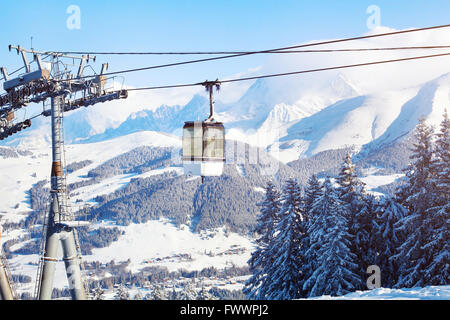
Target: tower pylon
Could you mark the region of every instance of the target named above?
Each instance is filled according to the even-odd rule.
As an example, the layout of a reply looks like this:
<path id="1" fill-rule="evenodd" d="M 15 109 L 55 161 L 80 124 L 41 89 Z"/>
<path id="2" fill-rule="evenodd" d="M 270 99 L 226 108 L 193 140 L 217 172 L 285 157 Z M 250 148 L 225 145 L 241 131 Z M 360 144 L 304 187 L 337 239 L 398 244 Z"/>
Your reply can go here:
<path id="1" fill-rule="evenodd" d="M 76 247 L 73 227 L 74 219 L 68 200 L 65 176 L 63 168 L 63 134 L 62 129 L 64 96 L 56 96 L 51 98 L 51 114 L 52 148 L 51 187 L 51 200 L 50 211 L 48 215 L 46 241 L 44 249 L 44 253 L 41 276 L 39 283 L 38 300 L 50 300 L 53 289 L 53 282 L 56 264 L 59 261 L 57 256 L 58 252 L 59 242 L 62 246 L 63 256 L 69 285 L 69 289 L 73 300 L 87 300 L 81 274 L 80 260 Z M 59 70 L 58 63 L 54 63 L 54 72 L 55 76 L 59 76 Z"/>
<path id="2" fill-rule="evenodd" d="M 127 99 L 128 91 L 123 89 L 115 91 L 104 88 L 108 80 L 114 81 L 114 77 L 107 78 L 105 73 L 108 64 L 103 64 L 101 74 L 82 76 L 89 60 L 95 61 L 97 57 L 85 56 L 78 57 L 56 52 L 41 52 L 10 45 L 9 50 L 15 49 L 22 55 L 25 66 L 26 73 L 11 80 L 5 68 L 0 69 L 6 81 L 2 84 L 7 93 L 0 96 L 0 140 L 32 125 L 30 120 L 14 124 L 14 111 L 21 109 L 31 103 L 39 103 L 51 98 L 51 109 L 42 111 L 41 116 L 51 116 L 52 146 L 51 189 L 50 208 L 45 222 L 41 258 L 39 262 L 35 291 L 35 299 L 46 300 L 51 300 L 56 263 L 60 260 L 58 256 L 59 247 L 62 247 L 63 259 L 65 266 L 71 295 L 73 300 L 84 300 L 88 298 L 88 294 L 82 278 L 81 250 L 78 244 L 76 228 L 87 224 L 76 220 L 71 208 L 67 192 L 66 175 L 64 168 L 63 114 L 76 109 L 118 99 Z M 80 60 L 77 75 L 74 79 L 71 69 L 72 65 L 66 64 L 61 61 L 64 57 L 73 61 Z M 37 71 L 32 71 L 27 59 L 26 53 L 33 55 L 38 67 Z M 40 55 L 51 57 L 51 69 L 47 70 Z"/>

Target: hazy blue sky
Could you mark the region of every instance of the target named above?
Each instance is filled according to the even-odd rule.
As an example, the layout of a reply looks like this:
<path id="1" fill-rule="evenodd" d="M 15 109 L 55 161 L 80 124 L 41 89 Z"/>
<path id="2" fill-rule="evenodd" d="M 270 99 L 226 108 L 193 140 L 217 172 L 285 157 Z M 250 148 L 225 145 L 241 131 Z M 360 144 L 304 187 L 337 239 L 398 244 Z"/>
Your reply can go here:
<path id="1" fill-rule="evenodd" d="M 381 25 L 398 29 L 446 24 L 450 22 L 450 1 L 446 0 L 388 0 L 384 1 L 368 0 L 341 1 L 261 0 L 204 0 L 116 1 L 59 1 L 3 1 L 0 13 L 0 65 L 12 70 L 21 65 L 21 60 L 14 54 L 8 52 L 7 45 L 11 43 L 29 47 L 32 35 L 35 50 L 108 50 L 117 51 L 226 50 L 264 49 L 295 44 L 311 40 L 357 36 L 369 31 L 366 22 L 369 16 L 366 11 L 369 5 L 377 5 L 381 11 Z M 127 76 L 127 83 L 134 86 L 167 84 L 225 77 L 259 66 L 266 58 L 262 55 L 158 71 L 150 71 Z M 101 57 L 98 62 L 110 61 L 110 71 L 156 64 L 192 57 Z M 81 11 L 81 25 L 79 30 L 67 29 L 66 22 L 70 15 L 66 11 L 70 5 L 77 5 Z"/>

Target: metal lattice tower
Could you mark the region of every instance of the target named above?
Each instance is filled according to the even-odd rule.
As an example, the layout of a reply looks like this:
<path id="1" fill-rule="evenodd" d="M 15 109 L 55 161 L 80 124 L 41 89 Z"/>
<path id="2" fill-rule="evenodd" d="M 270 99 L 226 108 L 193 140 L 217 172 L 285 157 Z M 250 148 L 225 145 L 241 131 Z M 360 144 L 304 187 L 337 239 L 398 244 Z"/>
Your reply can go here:
<path id="1" fill-rule="evenodd" d="M 64 95 L 57 95 L 51 98 L 52 153 L 51 188 L 51 202 L 46 231 L 46 241 L 44 249 L 44 253 L 41 276 L 39 280 L 39 285 L 38 298 L 42 300 L 50 300 L 52 294 L 55 265 L 58 260 L 58 245 L 60 241 L 63 249 L 63 258 L 69 283 L 69 289 L 74 300 L 86 300 L 85 291 L 81 275 L 81 269 L 78 258 L 79 254 L 76 248 L 75 235 L 71 222 L 74 222 L 68 202 L 67 194 L 67 190 L 63 168 L 63 135 L 62 131 Z M 53 57 L 54 77 L 57 80 L 62 80 L 62 74 L 59 69 L 59 61 Z M 62 88 L 57 84 L 56 90 L 58 91 Z"/>
<path id="2" fill-rule="evenodd" d="M 67 191 L 65 164 L 63 121 L 64 112 L 116 99 L 122 99 L 127 98 L 128 94 L 126 90 L 111 91 L 107 92 L 105 85 L 108 79 L 103 75 L 107 68 L 107 64 L 103 64 L 101 74 L 84 77 L 83 72 L 85 65 L 91 58 L 87 56 L 78 57 L 70 56 L 59 53 L 42 53 L 26 50 L 20 47 L 9 46 L 10 50 L 15 49 L 22 55 L 27 73 L 18 78 L 9 80 L 7 72 L 2 68 L 4 78 L 8 80 L 3 85 L 8 94 L 0 97 L 2 107 L 6 102 L 7 106 L 0 109 L 0 138 L 3 139 L 27 126 L 31 125 L 30 121 L 13 125 L 11 122 L 14 118 L 14 111 L 23 107 L 31 102 L 45 102 L 48 98 L 51 102 L 51 110 L 44 110 L 42 115 L 51 117 L 52 145 L 52 153 L 50 206 L 43 227 L 43 240 L 41 244 L 41 254 L 37 274 L 35 293 L 36 299 L 45 300 L 51 300 L 56 263 L 60 261 L 58 254 L 58 249 L 61 244 L 66 272 L 69 284 L 69 289 L 73 300 L 88 300 L 88 289 L 83 280 L 82 271 L 81 251 L 76 228 L 87 224 L 76 219 L 72 211 Z M 68 64 L 62 63 L 64 58 L 81 61 L 75 78 Z M 39 70 L 32 72 L 25 53 L 33 53 L 38 65 Z M 40 54 L 51 57 L 51 70 L 44 69 Z"/>

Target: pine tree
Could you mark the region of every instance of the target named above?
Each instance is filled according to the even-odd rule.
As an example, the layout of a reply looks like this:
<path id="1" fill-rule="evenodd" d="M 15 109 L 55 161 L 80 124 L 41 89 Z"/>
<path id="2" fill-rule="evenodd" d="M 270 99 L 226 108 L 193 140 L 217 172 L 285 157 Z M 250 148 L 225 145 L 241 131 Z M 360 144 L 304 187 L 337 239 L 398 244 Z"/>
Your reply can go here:
<path id="1" fill-rule="evenodd" d="M 428 245 L 430 241 L 430 237 L 433 233 L 432 228 L 434 227 L 430 220 L 429 208 L 433 207 L 436 190 L 433 183 L 433 178 L 434 174 L 432 170 L 433 153 L 432 148 L 432 129 L 426 125 L 424 116 L 422 117 L 417 126 L 415 132 L 416 143 L 413 144 L 412 154 L 410 158 L 414 161 L 408 167 L 406 172 L 407 182 L 400 190 L 397 195 L 401 202 L 408 209 L 408 215 L 400 221 L 396 226 L 400 232 L 405 232 L 407 235 L 405 242 L 398 248 L 397 253 L 393 258 L 396 262 L 400 264 L 399 279 L 395 287 L 399 288 L 403 287 L 426 286 L 427 282 L 426 270 L 433 260 L 433 252 Z"/>
<path id="2" fill-rule="evenodd" d="M 115 296 L 114 300 L 129 300 L 130 298 L 128 290 L 122 285 L 120 285 L 117 290 Z"/>
<path id="3" fill-rule="evenodd" d="M 321 196 L 313 203 L 313 210 L 316 214 L 309 229 L 310 232 L 311 246 L 308 250 L 307 255 L 316 257 L 317 260 L 312 274 L 304 283 L 303 289 L 308 291 L 308 297 L 324 295 L 343 295 L 349 292 L 354 291 L 358 288 L 361 280 L 358 274 L 358 266 L 356 262 L 356 255 L 350 251 L 350 244 L 346 208 L 342 203 L 337 192 L 329 178 L 325 182 Z M 317 251 L 313 255 L 310 250 Z"/>
<path id="4" fill-rule="evenodd" d="M 296 299 L 302 297 L 303 275 L 301 271 L 301 267 L 303 263 L 303 255 L 302 240 L 305 234 L 305 221 L 303 217 L 301 198 L 301 190 L 295 180 L 291 179 L 286 182 L 281 199 L 282 206 L 278 215 L 280 220 L 277 224 L 273 243 L 270 249 L 273 262 L 269 267 L 266 277 L 264 281 L 269 289 L 265 293 L 268 300 L 283 300 Z"/>
<path id="5" fill-rule="evenodd" d="M 180 300 L 196 300 L 197 296 L 197 293 L 192 283 L 187 283 L 186 285 L 185 283 L 184 289 L 180 294 L 178 298 Z"/>
<path id="6" fill-rule="evenodd" d="M 352 248 L 353 253 L 357 256 L 358 262 L 357 262 L 360 267 L 359 273 L 362 279 L 364 279 L 366 272 L 368 266 L 375 264 L 377 257 L 377 253 L 374 242 L 375 240 L 374 236 L 376 231 L 375 219 L 376 219 L 377 200 L 373 195 L 365 194 L 362 198 L 362 208 L 358 211 L 354 212 L 353 217 L 353 224 L 350 229 L 354 238 Z"/>
<path id="7" fill-rule="evenodd" d="M 166 291 L 162 285 L 157 284 L 153 286 L 153 289 L 150 295 L 149 300 L 168 300 L 168 297 Z"/>
<path id="8" fill-rule="evenodd" d="M 388 197 L 381 203 L 377 206 L 376 213 L 376 218 L 374 222 L 375 227 L 373 244 L 375 249 L 378 253 L 375 264 L 380 267 L 382 277 L 381 278 L 381 286 L 387 288 L 391 288 L 397 282 L 398 278 L 399 267 L 395 260 L 389 259 L 396 253 L 396 249 L 404 242 L 404 234 L 400 232 L 393 226 L 407 215 L 406 209 L 392 198 Z"/>
<path id="9" fill-rule="evenodd" d="M 217 298 L 213 295 L 207 290 L 206 290 L 204 286 L 202 284 L 202 289 L 198 292 L 197 296 L 197 300 L 217 300 Z"/>
<path id="10" fill-rule="evenodd" d="M 436 197 L 435 202 L 437 206 L 442 207 L 449 204 L 450 200 L 450 120 L 448 116 L 447 110 L 445 110 L 440 127 L 440 131 L 436 134 L 437 138 L 435 145 L 435 158 L 432 164 L 432 170 L 435 174 L 432 180 L 436 188 Z"/>
<path id="11" fill-rule="evenodd" d="M 273 238 L 274 229 L 278 221 L 278 213 L 281 207 L 280 200 L 280 194 L 275 188 L 272 182 L 269 182 L 265 189 L 265 199 L 259 205 L 261 208 L 257 220 L 257 224 L 254 231 L 260 236 L 256 239 L 257 249 L 253 252 L 249 261 L 249 268 L 252 275 L 246 284 L 243 290 L 244 294 L 246 294 L 248 299 L 262 299 L 266 288 L 262 286 L 264 278 L 267 272 L 267 267 L 272 263 L 270 253 L 270 249 Z"/>
<path id="12" fill-rule="evenodd" d="M 308 184 L 305 190 L 304 203 L 304 215 L 306 219 L 306 230 L 304 240 L 304 263 L 302 267 L 302 271 L 304 275 L 304 279 L 308 279 L 311 277 L 314 270 L 316 266 L 317 258 L 316 254 L 317 252 L 317 243 L 315 244 L 312 243 L 310 235 L 314 233 L 317 227 L 321 225 L 315 221 L 321 217 L 317 214 L 319 213 L 314 210 L 314 204 L 317 199 L 322 196 L 323 192 L 322 185 L 314 174 L 308 179 Z M 306 297 L 309 294 L 302 289 Z"/>
<path id="13" fill-rule="evenodd" d="M 347 217 L 349 237 L 351 251 L 357 256 L 357 263 L 359 267 L 359 275 L 361 280 L 357 288 L 361 290 L 365 288 L 365 283 L 363 280 L 366 276 L 366 267 L 374 263 L 370 262 L 376 257 L 369 257 L 370 247 L 369 241 L 373 217 L 371 207 L 371 198 L 366 195 L 364 183 L 359 180 L 356 174 L 355 166 L 352 162 L 351 154 L 347 154 L 337 179 L 339 186 L 337 189 L 339 198 L 344 206 L 346 207 L 344 211 Z"/>
<path id="14" fill-rule="evenodd" d="M 407 181 L 405 185 L 401 187 L 397 193 L 397 197 L 400 203 L 406 207 L 410 213 L 424 213 L 433 201 L 433 189 L 432 182 L 433 174 L 431 169 L 433 157 L 432 143 L 433 131 L 425 122 L 425 118 L 422 116 L 416 128 L 414 133 L 416 141 L 413 145 L 412 152 L 410 158 L 413 162 L 409 164 L 405 170 Z"/>
<path id="15" fill-rule="evenodd" d="M 427 224 L 429 225 L 430 233 L 427 243 L 423 248 L 430 253 L 431 261 L 424 271 L 425 282 L 429 285 L 445 285 L 450 282 L 449 269 L 449 248 L 450 198 L 450 122 L 447 112 L 445 110 L 435 144 L 435 158 L 431 165 L 434 175 L 432 182 L 435 189 L 433 201 L 433 206 L 427 210 Z"/>
<path id="16" fill-rule="evenodd" d="M 322 186 L 318 179 L 317 179 L 316 175 L 312 175 L 309 179 L 305 190 L 304 203 L 304 214 L 307 221 L 309 220 L 311 210 L 314 202 L 320 195 L 322 191 Z"/>
<path id="17" fill-rule="evenodd" d="M 363 207 L 364 203 L 364 199 L 363 199 L 365 192 L 364 187 L 364 183 L 358 179 L 357 174 L 356 176 L 355 166 L 352 162 L 352 157 L 348 153 L 343 164 L 336 182 L 340 185 L 337 189 L 339 196 L 342 202 L 352 209 L 347 213 L 357 212 Z"/>

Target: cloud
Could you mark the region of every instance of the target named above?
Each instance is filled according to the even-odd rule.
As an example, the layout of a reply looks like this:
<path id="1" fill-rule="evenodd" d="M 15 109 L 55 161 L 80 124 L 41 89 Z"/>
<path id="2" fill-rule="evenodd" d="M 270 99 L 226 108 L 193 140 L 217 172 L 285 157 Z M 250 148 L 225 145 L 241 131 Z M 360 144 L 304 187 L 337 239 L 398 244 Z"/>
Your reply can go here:
<path id="1" fill-rule="evenodd" d="M 342 74 L 359 88 L 363 94 L 418 85 L 433 79 L 445 73 L 450 72 L 450 56 L 412 61 L 402 62 L 321 72 L 280 78 L 270 79 L 270 85 L 280 90 L 280 94 L 298 91 L 303 88 L 314 90 L 325 85 L 338 74 Z M 450 50 L 439 49 L 434 50 L 410 50 L 359 52 L 287 54 L 274 55 L 269 58 L 261 73 L 276 73 L 328 67 L 377 61 L 450 52 Z M 446 39 L 450 39 L 450 30 L 444 29 L 434 30 L 375 38 L 360 40 L 328 45 L 310 47 L 310 49 L 335 49 L 413 46 L 448 45 Z M 367 34 L 372 34 L 396 31 L 385 27 L 379 27 Z"/>

